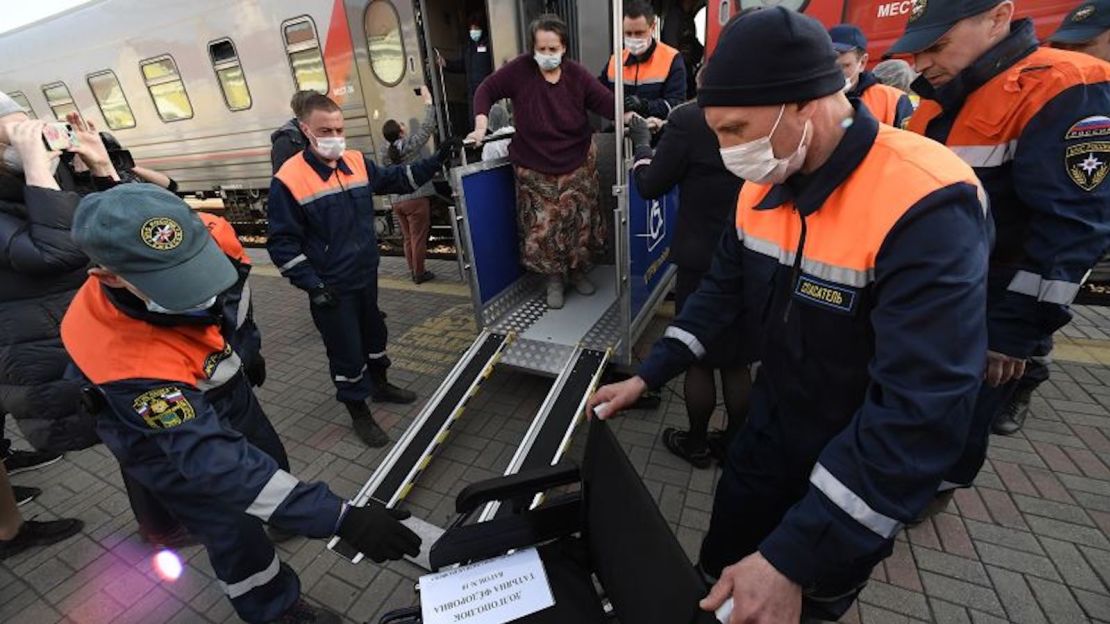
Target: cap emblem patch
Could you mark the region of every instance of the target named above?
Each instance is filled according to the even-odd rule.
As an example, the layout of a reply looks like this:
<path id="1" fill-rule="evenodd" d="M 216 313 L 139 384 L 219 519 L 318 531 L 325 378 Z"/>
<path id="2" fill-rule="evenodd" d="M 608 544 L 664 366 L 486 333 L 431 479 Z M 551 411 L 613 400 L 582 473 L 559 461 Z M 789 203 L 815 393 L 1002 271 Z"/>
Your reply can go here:
<path id="1" fill-rule="evenodd" d="M 142 225 L 140 233 L 142 240 L 147 246 L 160 251 L 168 251 L 176 248 L 183 242 L 183 231 L 181 227 L 176 221 L 165 217 L 157 217 L 148 220 Z"/>

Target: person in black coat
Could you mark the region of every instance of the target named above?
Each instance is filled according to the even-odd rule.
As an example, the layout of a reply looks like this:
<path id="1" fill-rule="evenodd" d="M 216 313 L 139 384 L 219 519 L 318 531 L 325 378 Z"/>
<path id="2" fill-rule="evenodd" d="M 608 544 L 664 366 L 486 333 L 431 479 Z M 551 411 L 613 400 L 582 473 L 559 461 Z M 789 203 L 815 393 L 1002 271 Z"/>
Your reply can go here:
<path id="1" fill-rule="evenodd" d="M 736 202 L 742 181 L 727 170 L 722 162 L 716 136 L 706 123 L 701 109 L 692 101 L 676 107 L 669 115 L 654 153 L 650 146 L 651 137 L 648 123 L 636 115 L 630 122 L 630 133 L 634 147 L 634 182 L 640 195 L 646 199 L 658 198 L 679 184 L 679 209 L 669 258 L 678 268 L 675 292 L 676 315 L 681 310 L 687 297 L 695 291 L 702 277 L 709 269 L 713 254 L 723 234 L 732 231 Z M 729 438 L 741 425 L 745 417 L 751 384 L 748 364 L 756 359 L 747 346 L 753 344 L 736 331 L 708 350 L 705 357 L 685 372 L 684 397 L 690 423 L 688 432 L 668 427 L 663 433 L 663 441 L 669 450 L 699 468 L 709 467 L 713 455 L 721 456 Z M 728 422 L 727 433 L 708 435 L 708 422 L 716 406 L 715 370 L 720 370 Z"/>
<path id="2" fill-rule="evenodd" d="M 301 90 L 294 93 L 289 104 L 295 116 L 271 134 L 271 157 L 272 171 L 274 175 L 289 158 L 303 151 L 309 142 L 301 130 L 299 120 L 303 113 L 303 105 L 307 98 L 318 92 L 311 90 Z"/>
<path id="3" fill-rule="evenodd" d="M 468 119 L 472 120 L 475 116 L 473 104 L 476 91 L 483 80 L 493 72 L 493 58 L 487 30 L 483 25 L 484 21 L 480 15 L 472 15 L 468 23 L 468 38 L 461 59 L 445 59 L 437 52 L 438 64 L 448 72 L 465 74 L 467 83 L 467 93 Z"/>

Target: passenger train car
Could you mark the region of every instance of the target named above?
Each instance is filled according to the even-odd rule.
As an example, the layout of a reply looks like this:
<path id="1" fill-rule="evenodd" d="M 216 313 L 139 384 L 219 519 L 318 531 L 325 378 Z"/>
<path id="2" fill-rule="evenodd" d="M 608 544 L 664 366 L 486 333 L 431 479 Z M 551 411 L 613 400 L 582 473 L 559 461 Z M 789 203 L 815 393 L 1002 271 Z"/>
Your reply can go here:
<path id="1" fill-rule="evenodd" d="M 74 9 L 0 35 L 0 87 L 40 118 L 59 117 L 76 108 L 115 135 L 141 165 L 163 171 L 178 181 L 181 192 L 199 197 L 220 197 L 234 222 L 265 218 L 265 195 L 270 182 L 270 133 L 292 117 L 287 101 L 297 89 L 314 89 L 328 94 L 344 108 L 350 146 L 374 153 L 382 125 L 391 117 L 415 126 L 423 116 L 423 103 L 412 89 L 426 83 L 435 93 L 440 138 L 469 132 L 464 77 L 442 73 L 435 61 L 436 50 L 449 59 L 461 55 L 469 14 L 485 13 L 496 67 L 526 50 L 527 22 L 544 11 L 560 14 L 571 27 L 570 57 L 600 71 L 611 53 L 611 3 L 596 0 L 105 0 L 91 0 Z M 872 60 L 877 60 L 905 25 L 911 0 L 653 0 L 663 20 L 674 3 L 696 11 L 709 54 L 725 21 L 747 6 L 781 4 L 810 13 L 829 25 L 848 20 L 861 25 L 872 41 Z M 1035 16 L 1041 35 L 1052 30 L 1076 0 L 1017 0 L 1018 14 Z M 451 200 L 447 184 L 438 185 L 447 201 Z"/>
<path id="2" fill-rule="evenodd" d="M 297 89 L 313 89 L 327 94 L 343 107 L 351 147 L 374 153 L 383 123 L 392 117 L 416 125 L 423 116 L 423 103 L 412 89 L 427 83 L 436 93 L 440 139 L 446 136 L 453 114 L 455 135 L 468 133 L 463 77 L 439 74 L 434 50 L 449 58 L 461 56 L 467 16 L 478 11 L 488 15 L 496 66 L 520 54 L 526 22 L 544 11 L 558 11 L 575 29 L 571 56 L 599 69 L 609 56 L 608 3 L 513 0 L 148 0 L 92 0 L 66 12 L 0 35 L 0 88 L 41 118 L 60 118 L 75 109 L 115 135 L 141 165 L 163 171 L 177 180 L 182 193 L 204 197 L 221 196 L 234 219 L 265 215 L 265 195 L 270 183 L 270 133 L 292 117 L 288 100 Z"/>

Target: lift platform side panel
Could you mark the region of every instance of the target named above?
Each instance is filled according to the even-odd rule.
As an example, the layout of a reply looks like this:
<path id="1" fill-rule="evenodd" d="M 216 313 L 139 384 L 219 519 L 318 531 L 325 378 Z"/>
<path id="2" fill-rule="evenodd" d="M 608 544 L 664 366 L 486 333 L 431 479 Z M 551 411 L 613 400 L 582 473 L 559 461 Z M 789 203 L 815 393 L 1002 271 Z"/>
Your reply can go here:
<path id="1" fill-rule="evenodd" d="M 634 182 L 635 177 L 630 175 L 628 189 L 628 216 L 630 235 L 629 239 L 631 307 L 631 318 L 635 320 L 654 298 L 657 290 L 666 286 L 669 265 L 670 249 L 673 231 L 677 221 L 678 193 L 677 187 L 658 199 L 648 200 L 641 197 Z"/>
<path id="2" fill-rule="evenodd" d="M 458 186 L 472 268 L 471 276 L 476 279 L 478 303 L 484 306 L 522 277 L 525 273 L 519 262 L 519 242 L 514 174 L 511 165 L 502 165 L 486 169 L 478 165 L 477 170 L 458 173 Z"/>

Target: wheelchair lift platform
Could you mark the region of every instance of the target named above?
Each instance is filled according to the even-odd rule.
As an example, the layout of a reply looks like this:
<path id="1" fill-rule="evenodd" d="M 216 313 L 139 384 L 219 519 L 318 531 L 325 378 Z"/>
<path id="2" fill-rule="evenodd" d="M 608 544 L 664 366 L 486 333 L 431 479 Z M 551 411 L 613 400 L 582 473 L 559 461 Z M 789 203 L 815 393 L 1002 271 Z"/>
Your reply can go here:
<path id="1" fill-rule="evenodd" d="M 352 502 L 361 506 L 372 500 L 391 508 L 404 500 L 472 397 L 497 364 L 555 379 L 504 475 L 555 465 L 566 453 L 577 425 L 585 419 L 585 406 L 608 363 L 632 364 L 632 344 L 641 335 L 670 286 L 676 269 L 667 262 L 677 205 L 676 190 L 657 200 L 641 200 L 633 186 L 624 187 L 619 176 L 612 198 L 609 257 L 588 274 L 597 291 L 586 297 L 568 287 L 563 308 L 554 310 L 547 307 L 545 277 L 527 272 L 520 262 L 514 170 L 506 158 L 463 165 L 450 171 L 457 202 L 450 214 L 461 265 L 470 288 L 479 335 Z M 507 504 L 491 501 L 476 519 L 482 523 L 542 502 L 538 492 Z M 603 134 L 595 135 L 599 155 L 615 153 L 615 169 L 627 172 L 633 163 L 621 157 L 623 139 Z M 424 539 L 425 550 L 414 561 L 428 570 L 428 549 L 444 530 L 424 521 L 413 520 L 410 526 Z M 334 537 L 327 547 L 356 563 L 363 557 Z"/>

